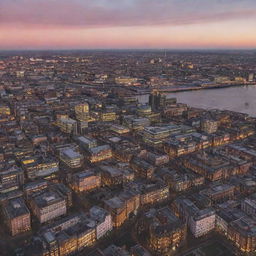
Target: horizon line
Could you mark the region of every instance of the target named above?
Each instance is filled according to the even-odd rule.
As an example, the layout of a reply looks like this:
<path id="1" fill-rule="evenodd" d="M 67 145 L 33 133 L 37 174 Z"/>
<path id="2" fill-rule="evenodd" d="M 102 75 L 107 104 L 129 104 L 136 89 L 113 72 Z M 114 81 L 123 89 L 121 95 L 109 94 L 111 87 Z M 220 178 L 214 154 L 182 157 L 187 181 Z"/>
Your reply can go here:
<path id="1" fill-rule="evenodd" d="M 201 47 L 203 48 L 65 48 L 61 49 L 55 48 L 39 48 L 15 49 L 16 48 L 10 49 L 0 49 L 0 52 L 12 52 L 33 51 L 256 51 L 256 47 L 254 48 L 226 48 L 215 48 L 209 47 L 211 48 L 207 48 Z"/>

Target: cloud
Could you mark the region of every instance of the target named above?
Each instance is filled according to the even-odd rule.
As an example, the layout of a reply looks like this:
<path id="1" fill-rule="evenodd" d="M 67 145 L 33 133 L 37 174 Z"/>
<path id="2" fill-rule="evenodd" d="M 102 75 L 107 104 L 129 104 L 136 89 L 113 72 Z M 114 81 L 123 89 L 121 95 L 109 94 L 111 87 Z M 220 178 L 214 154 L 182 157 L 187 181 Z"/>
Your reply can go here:
<path id="1" fill-rule="evenodd" d="M 136 26 L 173 25 L 177 25 L 203 23 L 235 19 L 241 19 L 255 17 L 256 13 L 256 0 L 0 0 L 0 26 L 18 26 L 25 27 L 29 26 L 44 27 L 81 27 L 83 28 L 96 27 Z"/>

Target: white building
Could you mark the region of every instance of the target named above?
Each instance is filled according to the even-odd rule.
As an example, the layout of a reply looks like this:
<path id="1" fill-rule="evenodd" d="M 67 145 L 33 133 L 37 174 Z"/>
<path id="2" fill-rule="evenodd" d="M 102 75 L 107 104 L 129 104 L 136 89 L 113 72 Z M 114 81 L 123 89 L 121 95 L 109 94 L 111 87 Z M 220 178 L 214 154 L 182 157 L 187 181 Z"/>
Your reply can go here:
<path id="1" fill-rule="evenodd" d="M 215 220 L 216 216 L 215 215 L 215 211 L 211 209 L 207 208 L 207 209 L 200 210 L 194 215 L 190 217 L 189 222 L 189 226 L 192 233 L 196 238 L 199 237 L 200 237 L 208 233 L 215 228 Z"/>
<path id="2" fill-rule="evenodd" d="M 50 192 L 45 192 L 33 198 L 32 199 L 30 203 L 31 205 L 32 210 L 34 214 L 39 219 L 40 223 L 42 223 L 46 222 L 55 218 L 66 214 L 67 210 L 66 202 L 65 198 L 61 197 L 58 193 L 52 191 Z"/>
<path id="3" fill-rule="evenodd" d="M 90 214 L 91 219 L 93 219 L 96 223 L 96 238 L 98 239 L 103 236 L 109 231 L 111 231 L 113 227 L 112 224 L 112 219 L 110 213 L 104 209 L 97 206 L 95 206 L 91 208 L 89 212 Z"/>

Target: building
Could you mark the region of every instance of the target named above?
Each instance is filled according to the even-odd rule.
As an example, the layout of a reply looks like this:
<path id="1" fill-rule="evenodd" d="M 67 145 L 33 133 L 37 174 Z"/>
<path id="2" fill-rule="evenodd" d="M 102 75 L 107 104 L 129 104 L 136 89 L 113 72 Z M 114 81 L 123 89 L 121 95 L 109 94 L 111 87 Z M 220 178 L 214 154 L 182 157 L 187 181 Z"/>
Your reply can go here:
<path id="1" fill-rule="evenodd" d="M 256 249 L 256 231 L 255 227 L 256 225 L 256 221 L 248 216 L 245 216 L 233 221 L 229 224 L 227 237 L 234 242 L 235 245 L 243 252 L 254 252 Z"/>
<path id="2" fill-rule="evenodd" d="M 119 84 L 125 84 L 130 85 L 137 82 L 138 79 L 134 77 L 124 76 L 119 76 L 121 77 L 116 77 L 115 80 L 116 83 Z"/>
<path id="3" fill-rule="evenodd" d="M 250 217 L 243 211 L 237 208 L 231 207 L 224 207 L 219 210 L 216 215 L 216 227 L 217 231 L 226 236 L 229 240 L 233 241 L 234 245 L 240 249 L 244 253 L 250 252 L 254 252 L 256 248 L 256 241 L 255 218 Z"/>
<path id="4" fill-rule="evenodd" d="M 229 160 L 219 154 L 204 151 L 200 153 L 191 155 L 191 156 L 183 159 L 183 165 L 186 167 L 203 176 L 211 181 L 215 181 L 219 180 L 226 179 L 232 175 L 234 167 L 235 168 L 236 168 Z"/>
<path id="5" fill-rule="evenodd" d="M 249 73 L 248 78 L 248 82 L 253 82 L 254 80 L 254 73 Z"/>
<path id="6" fill-rule="evenodd" d="M 153 111 L 161 110 L 164 109 L 169 106 L 174 105 L 178 102 L 177 101 L 176 98 L 167 98 L 166 95 L 160 93 L 159 91 L 155 90 L 150 94 L 149 101 L 149 103 L 152 108 Z"/>
<path id="7" fill-rule="evenodd" d="M 35 193 L 42 192 L 42 191 L 47 189 L 48 185 L 48 182 L 45 180 L 41 180 L 37 181 L 31 182 L 25 184 L 23 187 L 24 194 L 27 199 L 33 194 Z"/>
<path id="8" fill-rule="evenodd" d="M 49 155 L 45 156 L 40 154 L 41 155 L 38 155 L 26 156 L 21 159 L 22 168 L 23 167 L 27 176 L 30 180 L 34 180 L 38 178 L 52 179 L 56 179 L 57 174 L 59 170 L 59 162 L 56 158 Z"/>
<path id="9" fill-rule="evenodd" d="M 57 183 L 52 185 L 51 185 L 50 189 L 53 191 L 55 191 L 62 197 L 66 200 L 66 203 L 67 207 L 71 207 L 73 205 L 72 190 L 62 183 Z"/>
<path id="10" fill-rule="evenodd" d="M 158 112 L 152 112 L 151 106 L 150 106 L 146 104 L 144 105 L 142 105 L 138 106 L 137 111 L 138 116 L 140 117 L 144 117 L 149 119 L 150 121 L 155 122 L 160 121 L 161 119 L 161 114 L 160 112 L 156 113 Z"/>
<path id="11" fill-rule="evenodd" d="M 186 225 L 181 222 L 173 213 L 168 206 L 157 210 L 152 208 L 146 215 L 147 220 L 146 221 L 146 225 L 148 229 L 148 243 L 150 248 L 157 253 L 161 255 L 165 255 L 172 250 L 174 250 L 180 246 L 186 239 Z"/>
<path id="12" fill-rule="evenodd" d="M 172 206 L 172 210 L 174 211 L 175 215 L 179 217 L 183 222 L 188 223 L 191 216 L 195 215 L 199 210 L 199 209 L 190 199 L 181 197 L 179 197 L 173 201 Z"/>
<path id="13" fill-rule="evenodd" d="M 106 210 L 111 213 L 112 219 L 113 227 L 117 228 L 121 226 L 125 221 L 127 218 L 127 214 L 125 202 L 118 197 L 114 197 L 112 198 L 104 201 L 105 207 Z"/>
<path id="14" fill-rule="evenodd" d="M 219 184 L 214 185 L 214 184 L 208 188 L 204 190 L 200 191 L 200 193 L 206 196 L 214 203 L 220 203 L 234 198 L 235 192 L 235 186 L 233 185 L 227 184 L 223 184 L 219 185 Z"/>
<path id="15" fill-rule="evenodd" d="M 147 250 L 143 247 L 141 245 L 137 244 L 138 245 L 133 246 L 130 251 L 131 251 L 131 256 L 152 256 L 152 254 Z"/>
<path id="16" fill-rule="evenodd" d="M 164 182 L 157 180 L 159 181 L 149 181 L 145 183 L 143 182 L 137 181 L 131 182 L 125 185 L 125 191 L 136 194 L 138 194 L 140 198 L 140 205 L 143 206 L 149 204 L 153 204 L 162 202 L 168 199 L 169 195 L 169 189 L 168 185 L 163 183 Z"/>
<path id="17" fill-rule="evenodd" d="M 111 131 L 119 135 L 124 134 L 126 134 L 130 132 L 130 130 L 126 127 L 121 125 L 113 124 L 112 126 L 111 124 L 110 131 Z"/>
<path id="18" fill-rule="evenodd" d="M 104 250 L 103 251 L 103 255 L 106 256 L 130 256 L 130 253 L 123 248 L 117 246 L 112 244 L 113 245 L 111 245 Z"/>
<path id="19" fill-rule="evenodd" d="M 3 193 L 17 189 L 24 184 L 24 171 L 16 166 L 11 166 L 13 167 L 5 167 L 1 170 L 0 171 L 0 192 Z"/>
<path id="20" fill-rule="evenodd" d="M 161 145 L 166 138 L 170 136 L 171 132 L 176 129 L 179 129 L 179 127 L 175 125 L 172 125 L 168 126 L 160 126 L 156 127 L 149 126 L 151 127 L 145 127 L 143 131 L 142 132 L 142 138 L 144 142 L 150 145 L 154 146 Z"/>
<path id="21" fill-rule="evenodd" d="M 1 103 L 0 108 L 0 115 L 10 115 L 11 113 L 10 107 L 6 105 L 2 105 Z"/>
<path id="22" fill-rule="evenodd" d="M 76 215 L 72 216 L 69 216 L 65 218 L 61 219 L 52 225 L 42 228 L 39 233 L 35 238 L 37 242 L 35 250 L 36 255 L 50 256 L 52 255 L 57 256 L 61 256 L 74 255 L 78 253 L 85 248 L 93 245 L 96 241 L 96 234 L 95 225 L 94 221 L 88 219 L 83 215 Z"/>
<path id="23" fill-rule="evenodd" d="M 117 118 L 117 114 L 113 111 L 101 111 L 100 114 L 100 121 L 105 122 L 115 121 Z"/>
<path id="24" fill-rule="evenodd" d="M 99 146 L 91 148 L 88 149 L 88 155 L 87 153 L 88 160 L 92 163 L 98 162 L 101 161 L 108 159 L 112 157 L 112 151 L 109 145 L 103 145 Z"/>
<path id="25" fill-rule="evenodd" d="M 205 132 L 209 134 L 214 133 L 218 130 L 218 122 L 214 120 L 206 118 L 205 117 L 202 121 L 201 119 L 201 129 L 204 133 Z"/>
<path id="26" fill-rule="evenodd" d="M 77 227 L 72 228 L 72 230 L 76 235 L 77 233 L 77 250 L 80 251 L 86 247 L 92 246 L 96 241 L 96 232 L 95 227 L 92 227 L 93 225 L 94 224 L 82 223 L 82 226 L 79 222 L 76 226 Z"/>
<path id="27" fill-rule="evenodd" d="M 139 145 L 128 140 L 122 140 L 112 145 L 113 157 L 123 162 L 129 163 L 133 157 L 134 156 L 138 155 L 141 151 L 141 149 Z"/>
<path id="28" fill-rule="evenodd" d="M 80 136 L 76 138 L 75 139 L 80 147 L 83 149 L 88 150 L 90 148 L 96 147 L 97 145 L 97 140 L 90 137 L 82 136 Z"/>
<path id="29" fill-rule="evenodd" d="M 88 121 L 90 117 L 89 114 L 89 105 L 86 101 L 85 103 L 82 103 L 75 106 L 75 111 L 76 119 L 83 122 L 84 121 Z"/>
<path id="30" fill-rule="evenodd" d="M 89 253 L 88 256 L 105 256 L 105 255 L 102 250 L 101 250 L 98 248 L 96 248 L 96 249 Z"/>
<path id="31" fill-rule="evenodd" d="M 138 117 L 131 115 L 127 116 L 124 116 L 123 120 L 123 124 L 132 130 L 139 131 L 144 129 L 144 127 L 150 126 L 151 121 L 147 118 Z"/>
<path id="32" fill-rule="evenodd" d="M 180 168 L 180 170 L 179 171 L 175 170 L 171 170 L 167 168 L 161 168 L 157 173 L 157 174 L 165 183 L 169 185 L 170 189 L 176 192 L 186 191 L 187 190 L 193 187 L 202 186 L 205 182 L 205 178 L 185 168 Z"/>
<path id="33" fill-rule="evenodd" d="M 112 217 L 113 227 L 118 227 L 122 225 L 131 215 L 132 214 L 137 214 L 137 211 L 141 205 L 141 200 L 139 192 L 127 188 L 123 191 L 122 191 L 119 195 L 112 198 L 104 201 L 105 207 L 105 209 L 109 211 L 110 212 Z"/>
<path id="34" fill-rule="evenodd" d="M 213 134 L 209 134 L 209 138 L 211 141 L 211 145 L 214 146 L 219 146 L 224 145 L 230 142 L 230 135 L 229 133 L 224 131 L 225 132 L 218 130 L 220 131 L 218 131 Z"/>
<path id="35" fill-rule="evenodd" d="M 77 121 L 73 119 L 66 117 L 61 117 L 57 119 L 56 123 L 58 127 L 59 127 L 61 131 L 68 134 L 72 134 L 76 135 L 78 133 L 77 126 Z"/>
<path id="36" fill-rule="evenodd" d="M 70 186 L 75 192 L 86 192 L 99 188 L 101 185 L 101 175 L 95 171 L 93 170 L 88 170 L 86 171 L 85 171 L 73 174 Z"/>
<path id="37" fill-rule="evenodd" d="M 208 208 L 200 209 L 196 206 L 194 202 L 187 198 L 181 198 L 179 197 L 173 202 L 172 207 L 176 215 L 187 224 L 190 229 L 191 233 L 197 238 L 207 234 L 212 231 L 215 227 L 215 220 L 216 216 L 215 212 L 212 208 Z"/>
<path id="38" fill-rule="evenodd" d="M 101 165 L 99 166 L 101 173 L 102 181 L 102 185 L 108 186 L 112 186 L 116 185 L 123 184 L 124 180 L 123 170 L 116 167 L 114 167 L 110 165 Z"/>
<path id="39" fill-rule="evenodd" d="M 179 135 L 175 135 L 166 140 L 163 145 L 164 151 L 168 154 L 170 158 L 179 157 L 179 156 L 188 154 L 193 152 L 197 150 L 198 144 L 198 143 L 192 134 L 177 134 Z"/>
<path id="40" fill-rule="evenodd" d="M 58 217 L 66 214 L 67 210 L 67 204 L 65 198 L 61 197 L 57 192 L 51 191 L 46 191 L 41 194 L 31 198 L 30 201 L 30 206 L 34 215 L 38 218 L 39 222 L 42 223 L 47 222 Z"/>
<path id="41" fill-rule="evenodd" d="M 7 202 L 8 200 L 17 198 L 22 197 L 23 197 L 23 191 L 19 190 L 13 190 L 5 193 L 1 193 L 0 196 L 0 204 L 3 204 Z"/>
<path id="42" fill-rule="evenodd" d="M 256 204 L 255 193 L 254 195 L 248 198 L 246 198 L 242 201 L 241 205 L 241 209 L 247 214 L 251 216 L 255 216 L 256 212 Z"/>
<path id="43" fill-rule="evenodd" d="M 135 157 L 131 160 L 130 165 L 131 167 L 134 171 L 137 176 L 148 179 L 152 178 L 155 168 L 150 164 L 144 160 L 140 158 L 136 157 Z"/>
<path id="44" fill-rule="evenodd" d="M 170 118 L 177 117 L 181 116 L 187 111 L 188 107 L 186 104 L 178 103 L 177 104 L 169 106 L 163 111 L 163 114 L 165 118 Z"/>
<path id="45" fill-rule="evenodd" d="M 5 221 L 11 235 L 14 236 L 21 233 L 31 230 L 31 219 L 30 212 L 27 207 L 22 198 L 15 198 L 17 199 L 12 199 L 7 202 L 3 207 L 3 210 Z"/>
<path id="46" fill-rule="evenodd" d="M 155 166 L 160 166 L 168 163 L 169 161 L 169 156 L 166 154 L 158 153 L 147 152 L 145 153 L 147 154 L 143 155 L 143 157 L 146 161 Z"/>
<path id="47" fill-rule="evenodd" d="M 104 209 L 97 206 L 94 206 L 89 210 L 90 218 L 94 220 L 96 224 L 96 239 L 99 239 L 105 235 L 106 235 L 106 233 L 112 230 L 112 219 L 110 213 Z"/>
<path id="48" fill-rule="evenodd" d="M 136 191 L 132 191 L 126 190 L 122 192 L 121 192 L 118 197 L 125 203 L 126 213 L 126 217 L 129 218 L 131 214 L 137 214 L 137 211 L 141 205 L 140 194 Z"/>
<path id="49" fill-rule="evenodd" d="M 73 168 L 78 168 L 82 166 L 84 158 L 83 157 L 79 152 L 74 150 L 75 149 L 69 148 L 67 148 L 60 151 L 60 158 L 68 167 Z"/>
<path id="50" fill-rule="evenodd" d="M 215 211 L 212 209 L 207 208 L 207 209 L 200 210 L 196 212 L 193 216 L 190 217 L 189 224 L 190 229 L 193 235 L 197 238 L 207 234 L 215 228 Z"/>
<path id="51" fill-rule="evenodd" d="M 149 183 L 151 184 L 146 184 L 141 186 L 140 189 L 140 197 L 141 205 L 153 204 L 167 200 L 169 196 L 169 188 L 167 185 L 160 183 Z"/>

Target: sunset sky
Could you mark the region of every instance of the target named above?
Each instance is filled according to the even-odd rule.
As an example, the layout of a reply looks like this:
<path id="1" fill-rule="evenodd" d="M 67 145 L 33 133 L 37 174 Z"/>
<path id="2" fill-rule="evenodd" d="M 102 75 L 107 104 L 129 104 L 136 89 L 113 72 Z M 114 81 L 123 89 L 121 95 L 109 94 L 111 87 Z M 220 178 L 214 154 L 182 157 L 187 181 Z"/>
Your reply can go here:
<path id="1" fill-rule="evenodd" d="M 64 49 L 131 48 L 177 48 L 181 49 L 216 48 L 256 48 L 256 0 L 0 0 L 0 49 Z"/>

